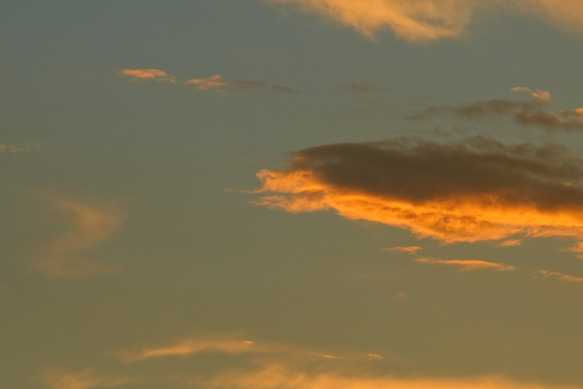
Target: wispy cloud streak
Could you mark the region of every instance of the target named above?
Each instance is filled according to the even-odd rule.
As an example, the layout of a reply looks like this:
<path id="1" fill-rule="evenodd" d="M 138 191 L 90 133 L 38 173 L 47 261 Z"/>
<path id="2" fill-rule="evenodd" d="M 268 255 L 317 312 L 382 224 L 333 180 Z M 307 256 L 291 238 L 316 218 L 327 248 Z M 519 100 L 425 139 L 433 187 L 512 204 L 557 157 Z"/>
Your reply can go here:
<path id="1" fill-rule="evenodd" d="M 68 199 L 54 197 L 51 201 L 54 207 L 68 217 L 68 229 L 59 237 L 43 249 L 40 255 L 42 258 L 34 268 L 46 276 L 55 278 L 62 277 L 79 277 L 91 275 L 118 273 L 121 269 L 116 266 L 91 260 L 86 257 L 88 252 L 109 240 L 122 223 L 124 216 L 118 209 L 110 205 L 94 205 Z"/>
<path id="2" fill-rule="evenodd" d="M 202 78 L 197 78 L 185 80 L 179 80 L 175 76 L 158 69 L 122 69 L 118 73 L 133 80 L 148 81 L 155 81 L 193 85 L 199 90 L 211 92 L 218 95 L 226 95 L 232 92 L 266 89 L 269 87 L 272 92 L 289 94 L 300 93 L 295 89 L 280 85 L 273 85 L 261 80 L 249 80 L 229 79 L 219 75 L 214 75 Z"/>
<path id="3" fill-rule="evenodd" d="M 422 249 L 422 247 L 416 246 L 407 246 L 405 247 L 399 247 L 385 248 L 381 250 L 384 251 L 393 251 L 397 252 L 408 253 L 414 255 L 418 251 Z"/>
<path id="4" fill-rule="evenodd" d="M 498 263 L 491 262 L 480 260 L 446 260 L 431 258 L 420 258 L 415 260 L 416 262 L 426 264 L 432 265 L 453 266 L 459 267 L 459 271 L 463 272 L 479 270 L 512 271 L 514 267 Z"/>
<path id="5" fill-rule="evenodd" d="M 478 102 L 460 106 L 431 106 L 419 113 L 407 117 L 412 120 L 419 120 L 434 117 L 448 115 L 467 120 L 478 120 L 498 116 L 511 118 L 517 124 L 521 126 L 533 126 L 542 128 L 549 132 L 565 131 L 566 132 L 583 131 L 583 107 L 572 110 L 565 110 L 557 112 L 548 112 L 547 108 L 553 99 L 548 91 L 540 90 L 533 91 L 524 87 L 510 88 L 516 92 L 529 92 L 533 98 L 529 101 L 524 101 L 497 99 Z"/>
<path id="6" fill-rule="evenodd" d="M 204 352 L 213 352 L 233 354 L 256 352 L 258 348 L 254 341 L 223 337 L 212 337 L 210 338 L 188 338 L 169 345 L 156 347 L 145 347 L 139 350 L 125 352 L 121 354 L 121 358 L 127 362 L 134 362 L 153 358 L 176 357 L 185 357 Z"/>
<path id="7" fill-rule="evenodd" d="M 545 270 L 541 270 L 537 272 L 540 274 L 545 278 L 555 278 L 559 279 L 563 281 L 570 282 L 574 283 L 583 282 L 583 278 L 573 276 L 558 272 L 547 271 Z"/>

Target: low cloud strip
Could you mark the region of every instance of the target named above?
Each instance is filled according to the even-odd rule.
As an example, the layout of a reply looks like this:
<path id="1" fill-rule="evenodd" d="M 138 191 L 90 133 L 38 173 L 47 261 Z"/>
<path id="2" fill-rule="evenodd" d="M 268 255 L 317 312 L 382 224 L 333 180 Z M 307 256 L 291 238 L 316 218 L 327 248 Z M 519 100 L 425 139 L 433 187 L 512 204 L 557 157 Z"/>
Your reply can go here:
<path id="1" fill-rule="evenodd" d="M 379 142 L 333 144 L 302 150 L 293 154 L 288 168 L 283 170 L 263 169 L 257 175 L 263 185 L 256 193 L 261 195 L 255 204 L 292 213 L 335 210 L 341 217 L 371 221 L 410 230 L 420 238 L 429 237 L 448 243 L 507 239 L 516 234 L 528 237 L 560 237 L 583 238 L 583 162 L 562 146 L 551 144 L 537 146 L 529 144 L 506 145 L 490 138 L 474 137 L 456 143 L 440 144 L 413 138 L 401 138 Z"/>

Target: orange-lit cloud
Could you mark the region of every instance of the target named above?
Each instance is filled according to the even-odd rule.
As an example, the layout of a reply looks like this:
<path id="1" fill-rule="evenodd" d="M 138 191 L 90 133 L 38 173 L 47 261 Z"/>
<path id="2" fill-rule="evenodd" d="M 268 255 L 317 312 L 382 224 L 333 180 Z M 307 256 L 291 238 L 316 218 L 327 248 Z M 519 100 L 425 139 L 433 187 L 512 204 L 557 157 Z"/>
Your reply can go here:
<path id="1" fill-rule="evenodd" d="M 230 335 L 216 335 L 214 336 L 197 336 L 188 338 L 166 345 L 140 348 L 119 353 L 118 357 L 125 362 L 135 362 L 152 359 L 175 357 L 188 357 L 200 354 L 220 354 L 261 356 L 271 358 L 277 358 L 288 361 L 309 361 L 316 362 L 320 360 L 341 360 L 346 359 L 331 353 L 312 350 L 288 344 L 264 342 L 257 342 Z"/>
<path id="2" fill-rule="evenodd" d="M 253 352 L 257 352 L 257 347 L 254 341 L 248 340 L 243 340 L 225 336 L 221 337 L 197 338 L 188 338 L 169 345 L 156 347 L 146 347 L 136 351 L 124 352 L 121 358 L 127 362 L 134 362 L 152 358 L 173 357 L 185 357 L 204 352 L 235 354 Z"/>
<path id="3" fill-rule="evenodd" d="M 581 389 L 581 386 L 566 386 L 553 384 L 523 383 L 498 377 L 442 378 L 401 378 L 389 376 L 373 376 L 360 373 L 350 374 L 345 371 L 341 372 L 317 371 L 313 372 L 295 369 L 282 365 L 273 364 L 254 371 L 226 373 L 206 381 L 196 381 L 192 383 L 192 387 L 200 387 L 212 389 L 357 389 L 479 389 Z"/>
<path id="4" fill-rule="evenodd" d="M 25 151 L 25 149 L 24 148 L 13 145 L 7 144 L 0 144 L 0 153 L 16 153 Z"/>
<path id="5" fill-rule="evenodd" d="M 170 75 L 163 71 L 158 69 L 123 69 L 119 71 L 120 74 L 128 77 L 135 80 L 148 80 L 161 81 L 174 82 L 174 76 Z"/>
<path id="6" fill-rule="evenodd" d="M 548 271 L 544 270 L 541 270 L 537 272 L 540 274 L 545 278 L 557 278 L 563 281 L 576 283 L 574 282 L 583 282 L 583 278 L 573 276 L 557 272 Z"/>
<path id="7" fill-rule="evenodd" d="M 570 251 L 578 253 L 583 253 L 583 242 L 577 242 L 576 244 L 569 248 L 563 250 L 566 251 Z"/>
<path id="8" fill-rule="evenodd" d="M 288 170 L 262 170 L 257 175 L 263 186 L 256 192 L 263 196 L 255 204 L 295 213 L 331 210 L 348 219 L 361 219 L 409 229 L 419 238 L 430 237 L 447 243 L 489 240 L 502 240 L 519 233 L 527 237 L 546 237 L 553 236 L 583 238 L 583 162 L 562 146 L 549 144 L 539 147 L 528 144 L 508 146 L 489 138 L 475 137 L 460 142 L 447 144 L 433 143 L 414 138 L 401 138 L 380 142 L 333 144 L 303 150 L 295 153 Z"/>
<path id="9" fill-rule="evenodd" d="M 214 75 L 206 78 L 192 79 L 185 82 L 196 85 L 198 90 L 211 90 L 220 93 L 224 92 L 228 88 L 238 90 L 250 90 L 264 88 L 267 84 L 263 81 L 256 80 L 256 81 L 239 80 L 227 79 L 219 75 Z"/>
<path id="10" fill-rule="evenodd" d="M 373 353 L 368 353 L 367 356 L 369 360 L 381 360 L 385 358 L 382 355 Z"/>
<path id="11" fill-rule="evenodd" d="M 402 292 L 398 292 L 392 297 L 392 301 L 395 302 L 399 302 L 404 300 L 408 298 L 408 296 L 406 293 Z"/>
<path id="12" fill-rule="evenodd" d="M 423 248 L 416 246 L 408 246 L 406 247 L 400 247 L 386 248 L 381 250 L 384 251 L 394 251 L 412 254 L 412 255 L 417 254 L 415 253 Z"/>
<path id="13" fill-rule="evenodd" d="M 216 94 L 223 95 L 230 91 L 239 91 L 264 89 L 270 86 L 265 81 L 257 80 L 246 80 L 228 79 L 220 75 L 214 75 L 204 78 L 196 78 L 183 81 L 179 80 L 175 76 L 158 69 L 122 69 L 118 73 L 134 80 L 143 80 L 158 81 L 174 83 L 195 85 L 198 90 L 206 91 L 210 91 Z M 273 93 L 295 94 L 300 92 L 295 89 L 280 85 L 272 85 L 270 89 Z"/>
<path id="14" fill-rule="evenodd" d="M 519 246 L 523 244 L 522 240 L 510 239 L 512 240 L 506 240 L 499 244 L 501 245 L 498 246 L 503 247 L 508 247 Z"/>
<path id="15" fill-rule="evenodd" d="M 342 359 L 339 357 L 331 354 L 321 353 L 314 354 L 322 358 L 327 359 L 333 360 L 337 360 Z"/>
<path id="16" fill-rule="evenodd" d="M 118 273 L 121 268 L 109 264 L 95 261 L 87 258 L 88 252 L 109 240 L 117 230 L 124 218 L 123 214 L 116 208 L 110 205 L 95 205 L 62 198 L 52 198 L 52 205 L 69 218 L 67 230 L 59 237 L 45 248 L 40 255 L 41 259 L 35 266 L 36 270 L 49 277 L 79 277 L 91 275 Z"/>
<path id="17" fill-rule="evenodd" d="M 459 267 L 459 271 L 462 272 L 480 270 L 510 271 L 514 270 L 513 266 L 508 266 L 503 264 L 478 260 L 444 260 L 432 258 L 420 258 L 415 260 L 416 262 L 421 263 L 433 265 L 454 266 Z"/>
<path id="18" fill-rule="evenodd" d="M 413 1 L 387 0 L 265 0 L 269 3 L 292 5 L 307 13 L 318 14 L 352 28 L 366 36 L 371 37 L 380 32 L 391 30 L 398 36 L 410 41 L 423 42 L 449 38 L 459 38 L 464 36 L 476 13 L 487 14 L 498 12 L 518 14 L 548 20 L 563 27 L 583 31 L 583 4 L 578 0 L 523 0 L 519 2 L 511 0 L 419 0 Z"/>
<path id="19" fill-rule="evenodd" d="M 51 388 L 56 389 L 80 389 L 103 388 L 113 388 L 123 386 L 132 381 L 128 378 L 116 378 L 100 376 L 90 370 L 78 371 L 77 372 L 64 370 L 59 368 L 53 368 L 44 372 L 41 376 L 42 381 Z"/>
<path id="20" fill-rule="evenodd" d="M 514 87 L 510 89 L 515 92 L 527 92 L 531 94 L 531 96 L 537 99 L 545 101 L 549 101 L 552 99 L 550 93 L 550 92 L 544 90 L 538 89 L 534 91 L 532 89 L 525 87 Z"/>

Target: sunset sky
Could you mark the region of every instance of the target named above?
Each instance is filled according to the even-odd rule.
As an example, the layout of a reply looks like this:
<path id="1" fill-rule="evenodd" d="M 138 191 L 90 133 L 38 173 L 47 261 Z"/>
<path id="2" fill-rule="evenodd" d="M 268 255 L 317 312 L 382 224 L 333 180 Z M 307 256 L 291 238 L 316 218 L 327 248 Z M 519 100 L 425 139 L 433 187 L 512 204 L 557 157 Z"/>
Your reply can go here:
<path id="1" fill-rule="evenodd" d="M 86 1 L 7 0 L 0 11 L 0 138 L 2 270 L 0 275 L 1 389 L 583 389 L 583 0 L 114 0 Z"/>

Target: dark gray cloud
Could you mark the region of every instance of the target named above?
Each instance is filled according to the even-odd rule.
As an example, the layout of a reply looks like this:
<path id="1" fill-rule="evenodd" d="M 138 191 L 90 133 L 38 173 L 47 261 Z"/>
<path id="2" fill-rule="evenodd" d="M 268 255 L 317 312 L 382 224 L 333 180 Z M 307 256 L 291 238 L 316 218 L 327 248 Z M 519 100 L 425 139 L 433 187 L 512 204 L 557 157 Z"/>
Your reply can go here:
<path id="1" fill-rule="evenodd" d="M 549 100 L 535 99 L 528 101 L 521 101 L 496 99 L 459 106 L 433 106 L 425 108 L 422 112 L 408 116 L 410 120 L 422 120 L 434 117 L 445 116 L 451 116 L 460 118 L 466 120 L 480 120 L 492 117 L 500 116 L 510 118 L 517 124 L 521 126 L 533 126 L 540 127 L 549 132 L 558 131 L 583 131 L 583 114 L 580 109 L 571 111 L 549 112 L 545 110 L 549 104 Z"/>
<path id="2" fill-rule="evenodd" d="M 535 145 L 529 144 L 507 145 L 489 138 L 473 137 L 455 143 L 443 144 L 430 142 L 415 138 L 402 138 L 380 142 L 335 144 L 306 149 L 295 153 L 289 168 L 283 171 L 263 170 L 257 175 L 263 182 L 262 192 L 280 193 L 279 195 L 263 197 L 259 204 L 295 212 L 335 209 L 343 216 L 353 219 L 364 219 L 407 228 L 421 236 L 431 236 L 448 242 L 503 239 L 516 233 L 537 236 L 559 235 L 583 237 L 583 162 L 563 146 L 552 144 Z"/>

